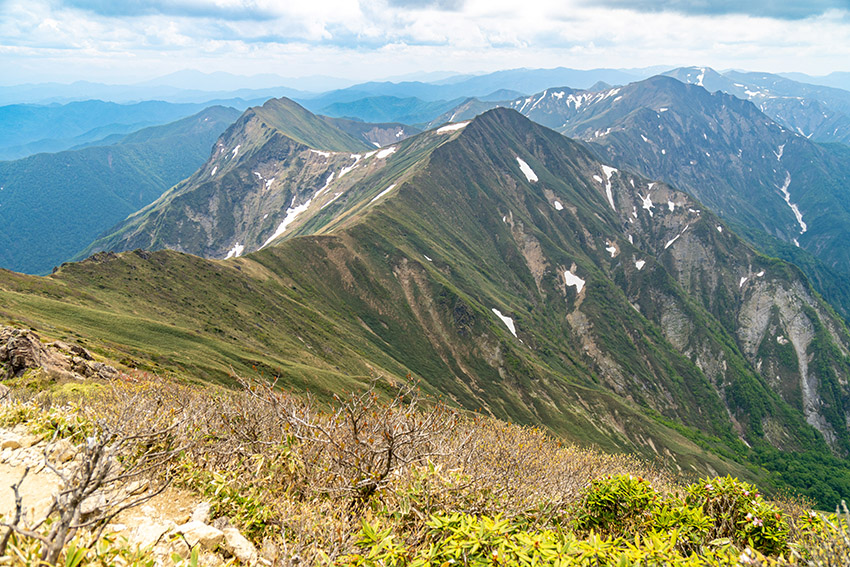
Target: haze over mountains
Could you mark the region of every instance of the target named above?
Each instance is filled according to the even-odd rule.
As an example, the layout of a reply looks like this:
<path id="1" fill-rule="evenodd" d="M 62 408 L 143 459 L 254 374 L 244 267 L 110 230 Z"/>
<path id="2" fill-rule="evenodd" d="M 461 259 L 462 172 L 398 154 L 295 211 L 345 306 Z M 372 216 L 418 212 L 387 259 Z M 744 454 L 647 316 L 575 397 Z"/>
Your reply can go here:
<path id="1" fill-rule="evenodd" d="M 0 212 L 5 266 L 41 274 L 74 257 L 47 278 L 0 272 L 0 291 L 5 317 L 75 331 L 118 352 L 208 380 L 225 381 L 229 369 L 265 368 L 291 386 L 330 396 L 368 374 L 399 378 L 410 372 L 454 404 L 522 423 L 537 424 L 580 442 L 668 458 L 682 470 L 746 472 L 746 465 L 812 451 L 841 463 L 850 451 L 850 339 L 849 320 L 850 154 L 844 90 L 802 84 L 780 76 L 683 68 L 645 78 L 619 71 L 523 70 L 437 81 L 354 85 L 305 99 L 273 98 L 243 111 L 215 106 L 180 121 L 101 141 L 91 147 L 0 163 Z M 45 107 L 60 117 L 67 106 Z"/>

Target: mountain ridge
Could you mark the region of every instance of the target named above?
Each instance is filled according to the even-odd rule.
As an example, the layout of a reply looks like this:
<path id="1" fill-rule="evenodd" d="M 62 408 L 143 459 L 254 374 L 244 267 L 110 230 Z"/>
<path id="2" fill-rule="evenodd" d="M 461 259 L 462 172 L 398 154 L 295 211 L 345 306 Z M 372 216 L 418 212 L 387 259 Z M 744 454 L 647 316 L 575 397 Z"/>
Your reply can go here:
<path id="1" fill-rule="evenodd" d="M 579 366 L 568 365 L 583 374 L 592 368 L 609 375 L 605 381 L 608 388 L 622 395 L 635 396 L 643 388 L 639 384 L 653 384 L 652 391 L 662 387 L 678 393 L 665 396 L 641 394 L 642 404 L 695 426 L 706 421 L 685 413 L 677 413 L 664 399 L 688 399 L 682 385 L 674 381 L 658 382 L 659 376 L 669 375 L 671 367 L 677 372 L 692 376 L 690 387 L 696 387 L 703 404 L 688 402 L 687 407 L 702 406 L 705 411 L 713 404 L 717 412 L 709 422 L 714 423 L 711 433 L 729 436 L 736 426 L 739 436 L 763 436 L 765 422 L 784 431 L 771 441 L 781 446 L 802 446 L 812 440 L 803 432 L 805 420 L 819 427 L 836 449 L 846 442 L 846 434 L 839 422 L 820 413 L 809 394 L 802 395 L 798 385 L 785 394 L 785 399 L 754 369 L 758 358 L 758 346 L 767 327 L 786 329 L 789 321 L 801 316 L 831 322 L 820 325 L 825 333 L 818 341 L 830 344 L 849 344 L 843 324 L 830 319 L 830 312 L 817 298 L 800 272 L 775 260 L 762 257 L 747 248 L 723 226 L 721 222 L 688 197 L 665 186 L 643 181 L 644 190 L 637 189 L 638 178 L 608 166 L 580 165 L 598 163 L 586 149 L 552 131 L 534 125 L 511 110 L 497 109 L 488 112 L 466 125 L 461 124 L 449 132 L 438 134 L 434 131 L 410 138 L 400 145 L 398 149 L 384 158 L 381 166 L 362 165 L 359 175 L 366 176 L 354 180 L 343 198 L 335 199 L 323 217 L 315 204 L 311 216 L 301 220 L 298 228 L 285 240 L 287 249 L 298 249 L 297 257 L 308 266 L 327 266 L 328 257 L 340 258 L 339 251 L 348 250 L 341 257 L 372 259 L 356 270 L 332 262 L 342 272 L 332 277 L 346 290 L 355 281 L 365 289 L 376 289 L 368 274 L 385 274 L 390 278 L 401 278 L 408 282 L 402 288 L 403 304 L 410 305 L 419 326 L 428 330 L 425 335 L 444 352 L 441 356 L 446 365 L 467 359 L 462 366 L 454 367 L 454 373 L 472 378 L 475 374 L 469 370 L 479 364 L 440 338 L 449 332 L 445 323 L 438 324 L 430 307 L 419 305 L 417 297 L 433 297 L 433 293 L 424 291 L 432 285 L 422 274 L 432 274 L 431 263 L 436 269 L 444 265 L 444 257 L 456 258 L 447 267 L 453 277 L 442 285 L 452 290 L 461 280 L 466 290 L 463 294 L 452 292 L 466 306 L 472 300 L 479 317 L 487 302 L 491 310 L 517 340 L 522 336 L 531 348 L 544 345 L 546 349 L 564 350 L 548 339 L 536 345 L 541 340 L 538 334 L 526 335 L 526 318 L 557 334 L 574 337 L 569 344 L 595 352 Z M 748 317 L 755 317 L 756 322 L 749 326 L 729 317 L 729 308 L 746 297 L 744 289 L 752 290 L 757 297 L 768 302 L 776 312 L 776 322 L 770 323 L 760 307 Z M 568 303 L 593 305 L 592 318 L 580 310 L 565 312 L 566 321 L 572 321 L 568 328 L 586 329 L 576 335 L 551 321 L 551 308 L 544 310 L 545 315 L 537 310 L 557 296 L 565 297 Z M 458 271 L 458 266 L 469 262 L 469 258 L 478 258 L 487 266 L 500 266 L 496 270 L 503 274 L 497 285 L 484 275 L 489 271 Z M 633 356 L 648 356 L 657 371 L 632 377 L 621 368 L 634 364 Z M 640 284 L 630 292 L 634 297 L 629 301 L 622 295 L 629 287 L 626 282 L 632 277 L 640 279 L 650 276 L 664 293 L 646 292 Z M 799 333 L 788 341 L 794 344 L 797 353 L 804 352 L 816 341 L 814 336 Z M 544 166 L 536 152 L 545 147 L 558 149 L 565 156 Z M 627 319 L 622 328 L 609 328 L 606 318 L 622 319 L 625 314 L 636 310 L 650 319 Z M 535 195 L 536 205 L 531 205 L 529 189 L 540 185 L 558 187 L 562 194 Z M 645 334 L 655 346 L 644 345 L 626 329 L 643 328 L 648 326 L 657 330 Z M 348 290 L 345 303 L 332 302 L 328 308 L 343 310 L 364 300 Z M 807 368 L 785 371 L 792 383 L 813 379 Z M 710 277 L 704 264 L 725 265 L 723 281 Z M 505 238 L 511 253 L 507 255 L 496 246 L 480 247 L 494 238 Z M 741 415 L 742 421 L 734 421 L 734 427 L 723 425 L 727 410 L 719 411 L 724 404 L 728 404 L 732 415 Z M 327 273 L 321 276 L 309 267 L 315 278 L 296 287 L 315 287 L 317 282 L 328 279 Z M 450 189 L 454 196 L 474 191 L 459 201 L 455 196 L 443 202 L 432 200 Z M 506 148 L 519 148 L 533 144 L 507 161 L 502 154 Z M 670 326 L 670 319 L 702 322 L 689 324 L 684 331 Z M 396 262 L 394 276 L 389 276 L 381 254 L 388 254 L 391 262 Z M 736 369 L 731 375 L 714 364 L 718 358 L 726 361 Z M 472 289 L 491 290 L 487 299 L 466 296 Z M 485 184 L 476 189 L 476 184 L 458 185 L 457 177 L 465 180 L 482 179 Z M 632 264 L 624 266 L 621 260 L 610 263 L 620 255 L 633 257 Z M 430 242 L 429 247 L 416 250 L 409 248 L 412 242 Z M 331 297 L 341 292 L 323 286 L 322 297 Z M 366 322 L 372 333 L 381 336 L 387 331 Z M 674 304 L 676 309 L 659 308 L 663 297 Z M 520 301 L 527 308 L 510 307 L 509 297 Z M 486 202 L 500 210 L 496 213 L 480 209 Z M 841 402 L 832 399 L 829 405 L 841 414 Z M 732 266 L 746 274 L 734 276 L 725 272 Z M 482 171 L 494 171 L 499 181 L 481 175 Z M 610 235 L 600 243 L 592 234 L 600 232 Z M 554 212 L 566 218 L 569 222 L 547 218 Z M 442 226 L 442 230 L 430 236 L 428 226 Z M 408 154 L 413 161 L 407 166 L 397 169 Z M 576 186 L 568 189 L 563 179 L 575 179 Z M 304 274 L 288 273 L 288 277 L 299 282 Z M 750 327 L 758 340 L 744 338 Z M 806 415 L 806 419 L 793 418 L 794 410 Z M 800 303 L 802 296 L 810 311 L 807 315 Z M 577 230 L 578 241 L 565 237 Z M 402 215 L 397 212 L 402 203 L 413 203 L 417 205 L 404 205 Z M 682 349 L 698 362 L 682 357 Z M 603 307 L 615 297 L 620 297 L 610 307 Z M 838 372 L 843 373 L 841 360 L 836 361 Z M 469 396 L 461 390 L 455 390 L 455 396 Z M 611 349 L 610 340 L 615 340 L 620 347 Z M 666 206 L 652 203 L 666 198 Z M 551 168 L 561 172 L 554 176 L 547 171 Z M 371 176 L 380 176 L 381 181 L 370 181 Z M 400 241 L 396 235 L 403 233 L 408 235 Z M 679 351 L 671 346 L 671 340 L 679 345 Z M 466 169 L 465 164 L 475 164 L 474 169 Z M 523 210 L 511 208 L 514 201 Z M 633 227 L 624 235 L 622 227 Z M 411 264 L 410 256 L 421 258 Z M 444 219 L 455 219 L 449 226 Z M 431 146 L 429 140 L 441 140 Z M 267 250 L 277 250 L 279 246 L 271 246 Z M 509 191 L 519 191 L 512 198 Z M 438 213 L 430 213 L 436 207 L 440 208 Z M 548 260 L 550 255 L 562 260 Z M 620 282 L 613 288 L 610 281 Z M 432 188 L 423 194 L 424 186 Z M 402 259 L 399 250 L 406 250 Z M 494 305 L 494 298 L 503 297 Z M 425 147 L 425 153 L 415 153 Z M 581 171 L 581 177 L 576 177 L 576 171 Z M 541 206 L 550 213 L 542 213 Z M 507 289 L 516 290 L 505 295 Z M 574 250 L 565 256 L 565 250 Z M 663 213 L 658 209 L 670 209 Z M 585 299 L 590 293 L 593 299 Z"/>

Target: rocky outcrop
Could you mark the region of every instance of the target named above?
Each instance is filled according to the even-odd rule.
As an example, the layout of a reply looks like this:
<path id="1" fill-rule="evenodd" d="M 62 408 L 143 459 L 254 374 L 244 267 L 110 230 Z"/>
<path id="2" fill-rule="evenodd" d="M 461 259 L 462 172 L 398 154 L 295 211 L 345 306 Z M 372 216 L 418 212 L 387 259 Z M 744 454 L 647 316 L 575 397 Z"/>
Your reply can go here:
<path id="1" fill-rule="evenodd" d="M 95 360 L 89 351 L 78 345 L 69 345 L 60 341 L 45 344 L 34 331 L 12 327 L 0 327 L 0 378 L 5 380 L 21 375 L 28 370 L 41 368 L 49 375 L 60 378 L 83 379 L 116 379 L 121 373 L 114 367 Z"/>

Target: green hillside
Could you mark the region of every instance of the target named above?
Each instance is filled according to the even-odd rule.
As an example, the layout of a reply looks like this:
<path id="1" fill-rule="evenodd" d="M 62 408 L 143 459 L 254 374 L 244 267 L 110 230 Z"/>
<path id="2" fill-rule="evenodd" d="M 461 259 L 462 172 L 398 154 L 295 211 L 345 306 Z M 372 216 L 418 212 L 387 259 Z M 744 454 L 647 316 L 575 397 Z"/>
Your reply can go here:
<path id="1" fill-rule="evenodd" d="M 131 213 L 154 200 L 167 189 L 196 170 L 208 157 L 214 141 L 239 114 L 235 109 L 212 107 L 202 112 L 171 124 L 145 129 L 127 136 L 116 144 L 50 154 L 40 154 L 12 162 L 0 162 L 0 267 L 27 273 L 45 273 L 83 248 L 101 233 Z"/>

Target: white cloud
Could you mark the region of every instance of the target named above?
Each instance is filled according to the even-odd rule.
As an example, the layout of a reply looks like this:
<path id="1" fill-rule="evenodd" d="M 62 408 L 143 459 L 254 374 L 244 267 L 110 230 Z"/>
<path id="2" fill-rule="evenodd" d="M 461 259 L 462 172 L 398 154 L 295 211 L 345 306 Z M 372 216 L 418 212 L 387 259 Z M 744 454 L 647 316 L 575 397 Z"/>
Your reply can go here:
<path id="1" fill-rule="evenodd" d="M 139 80 L 189 67 L 246 74 L 272 72 L 288 76 L 327 74 L 359 79 L 430 70 L 487 71 L 516 67 L 640 67 L 654 65 L 708 65 L 720 69 L 732 67 L 769 71 L 802 71 L 815 74 L 845 69 L 850 56 L 850 23 L 845 12 L 832 11 L 816 17 L 793 21 L 740 15 L 692 15 L 668 12 L 643 12 L 592 6 L 582 0 L 523 2 L 511 0 L 333 0 L 314 2 L 282 2 L 271 0 L 182 0 L 127 4 L 138 8 L 120 10 L 109 0 L 8 0 L 0 4 L 0 51 L 7 65 L 6 83 L 55 79 Z"/>

